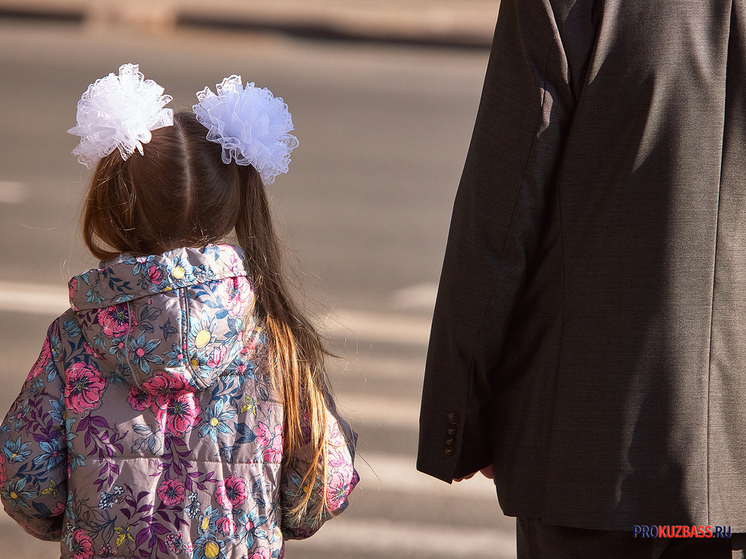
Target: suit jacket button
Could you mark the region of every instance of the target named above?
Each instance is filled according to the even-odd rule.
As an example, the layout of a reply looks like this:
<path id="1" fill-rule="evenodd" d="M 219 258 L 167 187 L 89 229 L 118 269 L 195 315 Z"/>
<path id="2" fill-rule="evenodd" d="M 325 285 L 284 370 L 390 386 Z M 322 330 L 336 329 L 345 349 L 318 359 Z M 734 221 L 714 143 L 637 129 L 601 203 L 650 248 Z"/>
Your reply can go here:
<path id="1" fill-rule="evenodd" d="M 450 456 L 451 456 L 455 453 L 455 449 L 453 446 L 449 445 L 447 445 L 444 451 L 445 455 Z"/>
<path id="2" fill-rule="evenodd" d="M 448 437 L 446 440 L 446 445 L 450 446 L 455 445 L 456 439 L 453 437 Z"/>
<path id="3" fill-rule="evenodd" d="M 447 434 L 450 435 L 454 435 L 457 433 L 457 429 L 454 427 L 449 427 L 447 430 Z"/>
<path id="4" fill-rule="evenodd" d="M 457 413 L 453 412 L 448 415 L 448 419 L 451 424 L 455 425 L 459 423 L 459 417 Z"/>

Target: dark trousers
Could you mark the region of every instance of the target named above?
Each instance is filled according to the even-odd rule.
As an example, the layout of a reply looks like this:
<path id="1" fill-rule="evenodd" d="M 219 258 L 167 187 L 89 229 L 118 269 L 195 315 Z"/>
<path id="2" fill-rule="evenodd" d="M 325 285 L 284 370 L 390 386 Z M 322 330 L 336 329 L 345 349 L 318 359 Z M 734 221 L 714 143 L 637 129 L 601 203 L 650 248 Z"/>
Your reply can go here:
<path id="1" fill-rule="evenodd" d="M 744 552 L 744 534 L 733 534 L 733 538 L 634 538 L 632 532 L 587 530 L 550 525 L 533 518 L 518 517 L 517 522 L 517 559 L 746 559 Z"/>

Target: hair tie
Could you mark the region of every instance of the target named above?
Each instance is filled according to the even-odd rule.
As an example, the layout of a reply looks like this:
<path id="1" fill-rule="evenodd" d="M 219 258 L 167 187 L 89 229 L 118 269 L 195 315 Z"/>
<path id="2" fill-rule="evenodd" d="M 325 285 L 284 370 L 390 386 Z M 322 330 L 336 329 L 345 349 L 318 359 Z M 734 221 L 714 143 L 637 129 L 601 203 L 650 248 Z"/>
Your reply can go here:
<path id="1" fill-rule="evenodd" d="M 298 146 L 298 139 L 289 133 L 293 128 L 292 118 L 282 98 L 276 97 L 267 89 L 255 87 L 253 82 L 243 87 L 240 75 L 233 75 L 226 78 L 216 87 L 217 95 L 207 87 L 196 94 L 200 102 L 192 107 L 198 121 L 208 129 L 207 139 L 222 145 L 222 161 L 227 164 L 233 159 L 241 166 L 252 165 L 259 173 L 265 184 L 271 184 L 277 175 L 288 172 L 291 151 Z"/>
<path id="2" fill-rule="evenodd" d="M 119 69 L 119 77 L 111 73 L 90 85 L 77 104 L 77 125 L 67 131 L 82 138 L 79 144 L 72 153 L 78 156 L 78 161 L 90 169 L 94 167 L 100 159 L 108 155 L 118 148 L 124 161 L 137 149 L 143 155 L 143 145 L 151 141 L 151 130 L 173 125 L 173 110 L 162 108 L 173 99 L 168 95 L 163 95 L 164 89 L 152 80 L 145 80 L 137 64 L 124 64 Z"/>

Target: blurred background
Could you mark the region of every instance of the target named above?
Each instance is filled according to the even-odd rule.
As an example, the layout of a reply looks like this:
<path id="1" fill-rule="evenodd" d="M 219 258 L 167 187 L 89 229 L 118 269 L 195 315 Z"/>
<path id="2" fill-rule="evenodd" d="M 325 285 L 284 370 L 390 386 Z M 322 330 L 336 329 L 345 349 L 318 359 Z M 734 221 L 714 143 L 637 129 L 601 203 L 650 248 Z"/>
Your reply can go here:
<path id="1" fill-rule="evenodd" d="M 131 61 L 174 96 L 173 108 L 190 108 L 196 92 L 234 73 L 274 92 L 288 103 L 300 142 L 289 171 L 270 187 L 276 217 L 309 308 L 322 325 L 338 358 L 330 366 L 338 401 L 359 434 L 357 466 L 362 478 L 349 510 L 307 541 L 287 543 L 288 559 L 340 558 L 515 558 L 514 522 L 500 514 L 492 484 L 481 478 L 450 486 L 415 471 L 418 413 L 427 338 L 453 200 L 470 139 L 500 0 L 127 0 L 0 0 L 0 236 L 0 334 L 5 353 L 0 361 L 0 415 L 9 408 L 40 349 L 48 324 L 66 308 L 66 284 L 70 276 L 97 265 L 79 242 L 78 210 L 89 173 L 70 153 L 78 139 L 65 131 L 75 125 L 75 104 L 90 83 Z M 59 557 L 59 544 L 35 541 L 0 512 L 0 556 L 49 559 Z"/>

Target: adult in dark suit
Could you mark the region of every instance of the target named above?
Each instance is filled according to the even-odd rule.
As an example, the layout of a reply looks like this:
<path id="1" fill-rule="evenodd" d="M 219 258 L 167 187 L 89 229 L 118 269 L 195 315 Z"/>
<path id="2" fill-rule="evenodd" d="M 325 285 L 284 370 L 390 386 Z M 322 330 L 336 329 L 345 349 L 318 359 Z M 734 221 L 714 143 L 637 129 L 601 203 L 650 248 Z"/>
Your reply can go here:
<path id="1" fill-rule="evenodd" d="M 421 413 L 418 469 L 448 482 L 492 466 L 500 504 L 505 514 L 518 517 L 519 551 L 555 540 L 566 542 L 602 534 L 628 537 L 636 525 L 727 526 L 734 532 L 746 532 L 746 0 L 503 0 L 476 125 L 455 204 L 429 346 Z M 658 549 L 666 542 L 647 540 L 644 545 Z M 641 548 L 639 537 L 627 542 Z"/>

